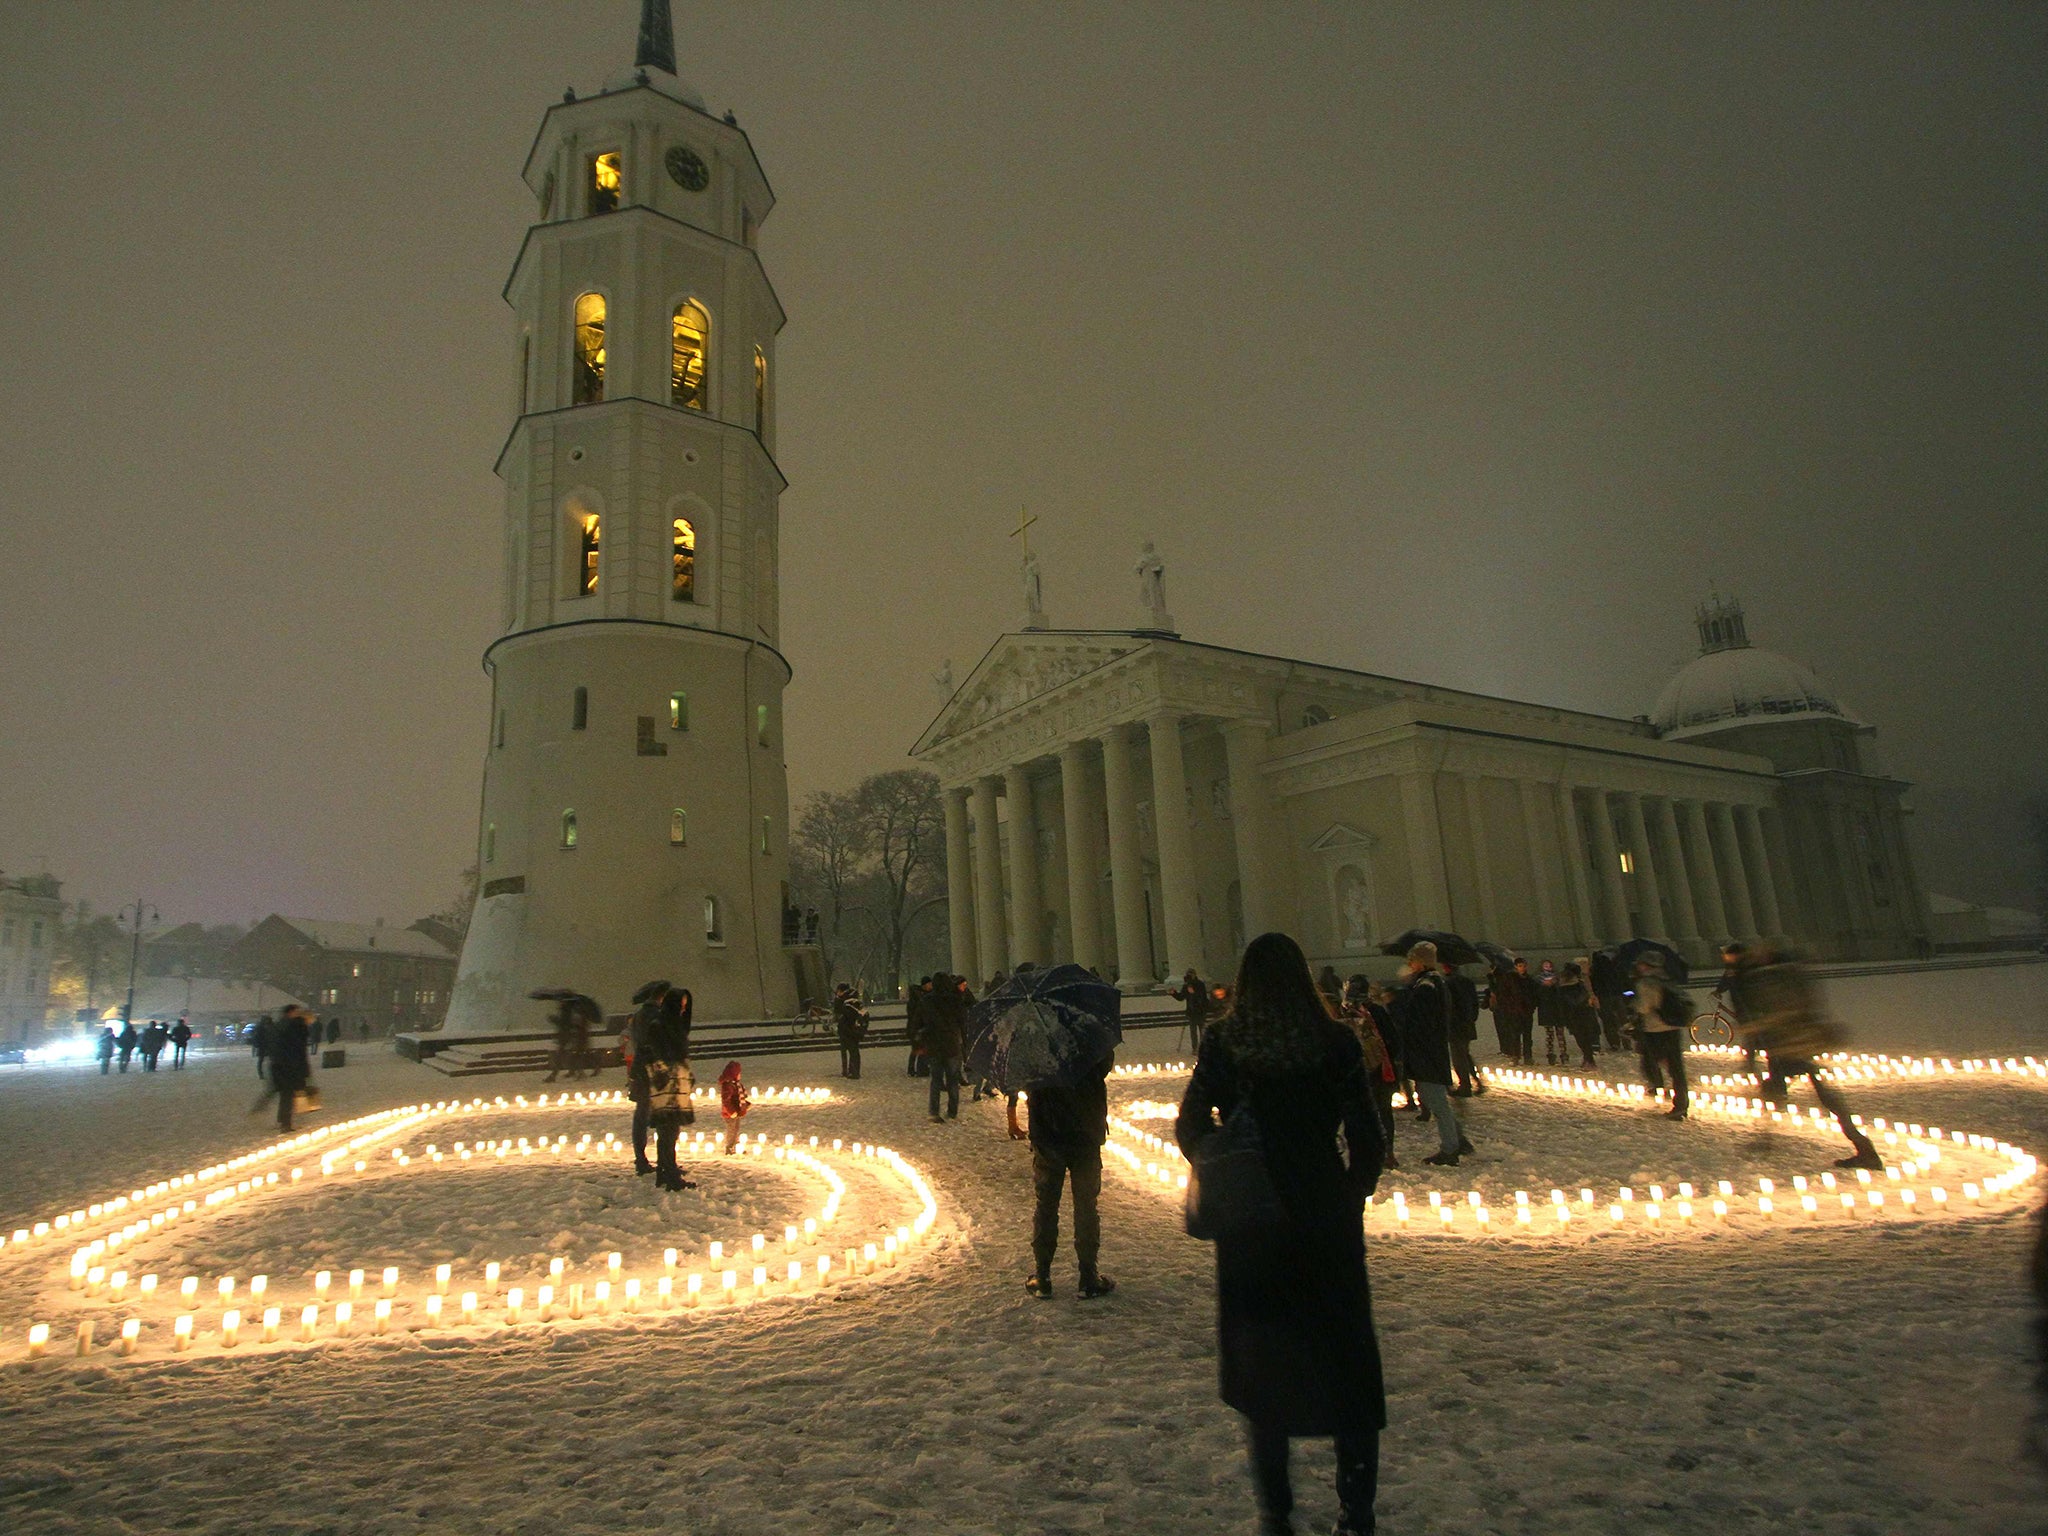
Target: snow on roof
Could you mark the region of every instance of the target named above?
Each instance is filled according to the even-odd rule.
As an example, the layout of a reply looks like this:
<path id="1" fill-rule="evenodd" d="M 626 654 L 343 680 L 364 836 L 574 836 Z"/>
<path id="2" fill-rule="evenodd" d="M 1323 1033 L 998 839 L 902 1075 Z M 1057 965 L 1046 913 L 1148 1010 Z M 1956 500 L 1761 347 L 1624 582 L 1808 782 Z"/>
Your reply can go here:
<path id="1" fill-rule="evenodd" d="M 453 955 L 447 948 L 428 936 L 415 930 L 382 925 L 307 919 L 280 916 L 280 920 L 325 949 L 341 951 L 373 950 L 436 959 L 453 959 Z"/>

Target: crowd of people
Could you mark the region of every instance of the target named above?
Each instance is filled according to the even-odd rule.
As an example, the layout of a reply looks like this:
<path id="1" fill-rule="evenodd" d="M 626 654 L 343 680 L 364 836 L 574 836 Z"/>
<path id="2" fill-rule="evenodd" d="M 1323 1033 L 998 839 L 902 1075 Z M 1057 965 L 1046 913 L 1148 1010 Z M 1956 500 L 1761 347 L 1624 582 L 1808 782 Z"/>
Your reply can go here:
<path id="1" fill-rule="evenodd" d="M 126 1073 L 133 1058 L 139 1055 L 143 1072 L 158 1071 L 160 1057 L 167 1048 L 172 1052 L 172 1070 L 182 1070 L 195 1033 L 185 1019 L 181 1018 L 170 1024 L 151 1018 L 139 1032 L 131 1019 L 122 1021 L 118 1028 L 111 1022 L 104 1026 L 95 1044 L 95 1053 L 102 1076 L 113 1070 L 118 1061 L 118 1072 Z"/>

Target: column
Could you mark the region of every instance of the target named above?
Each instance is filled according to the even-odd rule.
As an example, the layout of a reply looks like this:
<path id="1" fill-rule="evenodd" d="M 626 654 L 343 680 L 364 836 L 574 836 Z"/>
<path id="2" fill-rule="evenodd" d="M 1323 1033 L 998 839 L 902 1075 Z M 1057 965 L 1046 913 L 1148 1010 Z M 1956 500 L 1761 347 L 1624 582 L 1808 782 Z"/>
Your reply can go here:
<path id="1" fill-rule="evenodd" d="M 1639 899 L 1637 916 L 1640 936 L 1669 935 L 1663 916 L 1662 892 L 1640 797 L 1632 792 L 1619 792 L 1617 797 L 1622 811 L 1623 831 L 1629 843 Z"/>
<path id="2" fill-rule="evenodd" d="M 1764 935 L 1776 938 L 1785 934 L 1770 853 L 1763 831 L 1757 806 L 1741 805 L 1734 808 L 1734 822 L 1739 842 L 1752 879 L 1756 901 L 1755 922 Z"/>
<path id="3" fill-rule="evenodd" d="M 1247 939 L 1287 925 L 1284 906 L 1275 895 L 1277 884 L 1274 856 L 1279 847 L 1273 806 L 1259 765 L 1263 762 L 1267 732 L 1262 721 L 1231 721 L 1222 726 L 1230 781 L 1233 831 Z"/>
<path id="4" fill-rule="evenodd" d="M 1586 846 L 1574 787 L 1560 781 L 1555 787 L 1557 811 L 1574 922 L 1574 942 L 1589 949 L 1598 945 L 1602 928 L 1594 914 L 1594 906 L 1588 879 Z"/>
<path id="5" fill-rule="evenodd" d="M 1708 830 L 1727 894 L 1728 910 L 1734 937 L 1746 943 L 1760 938 L 1753 906 L 1746 860 L 1743 856 L 1730 807 L 1724 803 L 1714 803 L 1707 807 Z"/>
<path id="6" fill-rule="evenodd" d="M 1165 713 L 1147 721 L 1151 745 L 1154 815 L 1169 976 L 1179 976 L 1190 968 L 1200 968 L 1203 960 L 1196 877 L 1179 716 Z"/>
<path id="7" fill-rule="evenodd" d="M 972 861 L 969 848 L 968 791 L 963 788 L 948 788 L 944 798 L 949 931 L 951 946 L 951 964 L 954 972 L 978 982 L 981 977 L 974 928 L 972 889 Z"/>
<path id="8" fill-rule="evenodd" d="M 1041 892 L 1039 842 L 1034 797 L 1027 765 L 1013 765 L 1005 770 L 1006 796 L 1008 802 L 1011 947 L 1012 964 L 1029 959 L 1042 966 L 1050 962 L 1044 953 L 1043 922 L 1044 907 Z"/>
<path id="9" fill-rule="evenodd" d="M 1065 832 L 1072 956 L 1074 963 L 1091 968 L 1102 965 L 1098 878 L 1099 860 L 1095 834 L 1095 799 L 1085 744 L 1076 742 L 1063 745 L 1059 754 Z"/>
<path id="10" fill-rule="evenodd" d="M 1559 938 L 1553 889 L 1550 885 L 1543 855 L 1543 842 L 1538 829 L 1539 802 L 1537 786 L 1531 781 L 1519 778 L 1516 782 L 1537 911 L 1539 942 L 1548 946 Z"/>
<path id="11" fill-rule="evenodd" d="M 1450 905 L 1440 832 L 1439 809 L 1432 772 L 1403 773 L 1399 781 L 1413 901 L 1413 926 L 1444 929 L 1449 925 Z"/>
<path id="12" fill-rule="evenodd" d="M 1495 893 L 1493 883 L 1484 812 L 1480 794 L 1481 779 L 1476 773 L 1464 772 L 1459 774 L 1468 836 L 1472 848 L 1478 912 L 1478 932 L 1470 937 L 1486 937 L 1498 941 L 1501 936 L 1497 931 Z"/>
<path id="13" fill-rule="evenodd" d="M 974 834 L 974 898 L 977 938 L 977 956 L 982 970 L 970 979 L 978 990 L 998 970 L 1008 970 L 1008 959 L 1002 886 L 1002 870 L 997 802 L 997 779 L 983 776 L 975 781 L 972 792 L 972 815 Z"/>
<path id="14" fill-rule="evenodd" d="M 1756 813 L 1769 872 L 1772 878 L 1778 911 L 1780 933 L 1787 941 L 1794 941 L 1813 932 L 1803 887 L 1788 838 L 1788 824 L 1785 812 L 1775 807 L 1757 807 Z"/>
<path id="15" fill-rule="evenodd" d="M 1104 761 L 1105 795 L 1119 987 L 1127 992 L 1149 988 L 1154 980 L 1144 897 L 1143 872 L 1138 837 L 1136 780 L 1129 736 L 1124 726 L 1114 726 L 1101 738 Z"/>
<path id="16" fill-rule="evenodd" d="M 1601 883 L 1608 909 L 1610 926 L 1607 937 L 1617 942 L 1632 936 L 1634 925 L 1628 901 L 1628 890 L 1620 862 L 1620 852 L 1614 829 L 1614 795 L 1596 789 L 1592 794 L 1592 831 L 1595 860 L 1601 875 Z"/>
<path id="17" fill-rule="evenodd" d="M 1732 935 L 1723 901 L 1721 876 L 1701 804 L 1687 799 L 1678 804 L 1682 837 L 1695 881 L 1695 900 L 1705 936 L 1718 946 Z"/>
<path id="18" fill-rule="evenodd" d="M 1655 801 L 1652 812 L 1659 849 L 1659 865 L 1671 917 L 1672 937 L 1679 941 L 1699 941 L 1700 935 L 1688 865 L 1680 838 L 1672 801 L 1666 798 Z"/>

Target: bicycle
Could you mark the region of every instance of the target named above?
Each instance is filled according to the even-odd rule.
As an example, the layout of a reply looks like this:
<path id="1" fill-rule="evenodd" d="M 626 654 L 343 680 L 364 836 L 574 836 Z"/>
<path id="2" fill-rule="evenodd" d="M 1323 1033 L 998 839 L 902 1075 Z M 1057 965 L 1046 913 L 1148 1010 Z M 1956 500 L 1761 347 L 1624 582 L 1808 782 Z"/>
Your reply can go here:
<path id="1" fill-rule="evenodd" d="M 1691 1022 L 1689 1032 L 1692 1043 L 1697 1046 L 1722 1047 L 1734 1045 L 1737 1039 L 1736 1021 L 1724 1002 L 1717 1000 L 1713 1008 L 1696 1016 Z"/>

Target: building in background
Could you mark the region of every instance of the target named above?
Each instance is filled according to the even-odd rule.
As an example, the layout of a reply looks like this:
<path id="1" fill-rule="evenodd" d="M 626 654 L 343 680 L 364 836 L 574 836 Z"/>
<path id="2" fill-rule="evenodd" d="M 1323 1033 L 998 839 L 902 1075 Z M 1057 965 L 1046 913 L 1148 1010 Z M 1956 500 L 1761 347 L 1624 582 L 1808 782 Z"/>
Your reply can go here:
<path id="1" fill-rule="evenodd" d="M 324 1019 L 339 1018 L 345 1035 L 358 1038 L 366 1025 L 372 1036 L 438 1029 L 448 1008 L 457 958 L 443 943 L 419 929 L 295 918 L 273 914 L 259 923 L 228 951 L 224 964 L 228 979 L 259 982 L 275 990 L 273 1007 L 297 998 Z"/>
<path id="2" fill-rule="evenodd" d="M 25 1039 L 57 1021 L 58 1000 L 53 993 L 51 978 L 64 910 L 60 881 L 48 874 L 0 878 L 0 1041 Z"/>
<path id="3" fill-rule="evenodd" d="M 1713 600 L 1697 612 L 1702 654 L 1672 680 L 1650 716 L 1622 720 L 1190 642 L 1171 630 L 1156 559 L 1143 566 L 1146 624 L 1130 631 L 1031 630 L 1004 635 L 957 690 L 911 754 L 941 777 L 946 803 L 953 966 L 982 977 L 1026 959 L 1098 965 L 1132 988 L 1192 968 L 1228 976 L 1247 937 L 1272 928 L 1297 934 L 1317 966 L 1385 969 L 1379 946 L 1409 927 L 1446 928 L 1536 957 L 1567 958 L 1634 935 L 1663 938 L 1701 962 L 1725 939 L 1787 941 L 1832 960 L 1914 957 L 1930 950 L 1928 915 L 1904 842 L 1901 783 L 1878 765 L 1873 730 L 1836 705 L 1802 667 L 1749 645 L 1740 605 Z"/>
<path id="4" fill-rule="evenodd" d="M 701 1019 L 758 1018 L 792 1011 L 798 993 L 786 919 L 788 814 L 781 699 L 791 671 L 779 651 L 775 348 L 784 315 L 754 246 L 775 199 L 746 134 L 677 77 L 667 0 L 645 0 L 635 63 L 590 97 L 571 93 L 546 113 L 523 170 L 537 208 L 504 291 L 514 316 L 506 342 L 517 415 L 496 467 L 505 484 L 503 633 L 484 653 L 492 694 L 477 847 L 480 892 L 464 943 L 447 1032 L 470 1035 L 546 1030 L 547 1006 L 528 997 L 535 988 L 574 987 L 616 1010 L 650 977 L 686 977 Z"/>

